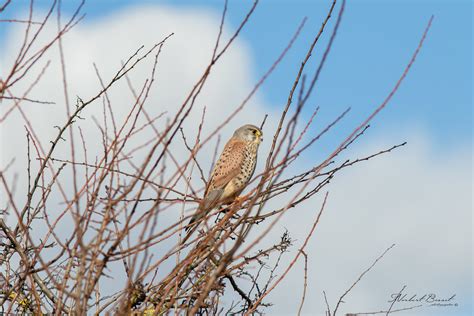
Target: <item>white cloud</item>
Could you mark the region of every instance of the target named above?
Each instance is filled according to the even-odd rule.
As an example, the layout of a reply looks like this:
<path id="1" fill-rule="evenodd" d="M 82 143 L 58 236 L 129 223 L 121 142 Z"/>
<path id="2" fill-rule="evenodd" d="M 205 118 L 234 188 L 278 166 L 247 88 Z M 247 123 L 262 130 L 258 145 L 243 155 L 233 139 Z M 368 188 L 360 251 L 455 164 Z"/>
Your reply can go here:
<path id="1" fill-rule="evenodd" d="M 406 148 L 347 170 L 335 178 L 330 187 L 330 197 L 319 226 L 307 250 L 309 254 L 309 284 L 304 310 L 306 314 L 324 313 L 322 290 L 326 290 L 332 308 L 340 295 L 379 254 L 392 243 L 398 244 L 360 283 L 345 300 L 340 312 L 374 311 L 387 308 L 389 295 L 406 285 L 409 293 L 433 292 L 442 295 L 458 293 L 459 309 L 470 303 L 471 288 L 470 271 L 472 265 L 470 152 L 462 150 L 441 154 L 433 152 L 431 142 L 417 132 L 406 135 L 409 142 Z M 150 45 L 172 32 L 176 33 L 165 46 L 158 65 L 157 81 L 145 108 L 154 115 L 166 110 L 172 116 L 210 59 L 219 24 L 219 17 L 206 11 L 174 9 L 170 7 L 143 7 L 126 10 L 91 23 L 82 23 L 67 35 L 64 43 L 71 99 L 76 95 L 86 99 L 97 91 L 99 86 L 91 63 L 97 64 L 106 81 L 125 58 L 141 44 Z M 200 118 L 203 105 L 207 106 L 206 133 L 241 102 L 257 80 L 252 70 L 252 60 L 244 42 L 239 40 L 213 72 L 207 87 L 200 98 L 187 127 L 191 129 Z M 48 56 L 53 62 L 44 78 L 32 94 L 32 98 L 56 101 L 56 105 L 23 104 L 23 108 L 45 146 L 57 134 L 52 125 L 61 125 L 65 118 L 59 65 L 56 51 Z M 297 311 L 302 290 L 302 265 L 298 264 L 288 278 L 270 296 L 269 300 L 275 304 L 270 313 L 292 315 Z M 22 173 L 26 154 L 23 122 L 16 112 L 1 128 L 2 154 L 5 163 L 12 157 L 17 157 L 16 170 Z M 320 204 L 315 200 L 287 213 L 280 223 L 301 243 Z M 275 109 L 265 105 L 258 96 L 235 118 L 230 126 L 236 127 L 246 122 L 259 123 L 265 113 L 274 113 Z M 122 83 L 110 92 L 116 118 L 123 118 L 134 101 L 126 86 Z M 90 120 L 80 123 L 85 129 L 90 155 L 101 154 L 101 147 L 97 145 L 98 132 Z M 149 62 L 131 74 L 133 82 L 138 89 L 150 73 Z M 13 32 L 2 56 L 2 64 L 6 66 L 14 54 L 14 43 L 19 33 Z M 87 108 L 83 117 L 101 117 L 102 107 L 99 102 Z M 357 152 L 370 153 L 383 148 L 382 141 L 374 141 Z M 452 313 L 456 308 L 420 310 L 426 312 Z M 277 115 L 271 115 L 267 127 L 267 135 L 271 133 Z M 204 167 L 209 165 L 209 156 L 204 154 L 199 157 Z M 68 149 L 64 145 L 58 152 L 67 155 Z M 263 157 L 271 141 L 267 141 L 262 151 Z M 19 183 L 21 188 L 26 184 L 24 174 Z M 176 154 L 184 152 L 177 145 Z M 148 133 L 142 137 L 147 139 L 153 135 Z M 225 131 L 224 139 L 232 132 Z M 265 163 L 261 157 L 259 167 Z"/>
<path id="2" fill-rule="evenodd" d="M 92 23 L 81 23 L 66 35 L 63 44 L 66 58 L 69 94 L 72 107 L 78 95 L 85 101 L 101 90 L 92 63 L 97 65 L 104 81 L 108 82 L 126 59 L 142 45 L 147 49 L 168 35 L 174 33 L 163 48 L 158 65 L 155 84 L 144 107 L 152 117 L 166 111 L 168 117 L 173 117 L 209 62 L 218 32 L 220 17 L 207 11 L 191 10 L 180 10 L 164 7 L 138 7 L 128 9 Z M 244 43 L 238 39 L 215 67 L 188 120 L 184 127 L 192 142 L 197 131 L 195 127 L 201 118 L 203 108 L 208 109 L 203 131 L 204 137 L 236 108 L 248 94 L 256 81 L 252 73 L 252 62 Z M 35 99 L 54 101 L 56 105 L 41 105 L 24 103 L 22 107 L 44 146 L 48 147 L 50 141 L 58 134 L 54 126 L 62 126 L 66 118 L 58 51 L 55 47 L 44 59 L 51 59 L 51 64 L 42 80 L 33 90 L 29 97 Z M 1 126 L 3 163 L 7 163 L 11 157 L 16 157 L 16 171 L 21 171 L 26 163 L 26 142 L 24 122 L 17 111 Z M 90 120 L 79 122 L 85 133 L 89 154 L 92 158 L 101 154 L 100 133 L 90 117 L 102 118 L 102 104 L 100 100 L 87 107 L 82 115 Z M 112 88 L 109 94 L 117 122 L 123 121 L 135 101 L 124 80 Z M 229 126 L 235 128 L 246 123 L 259 124 L 266 113 L 272 113 L 271 109 L 265 107 L 257 94 L 249 103 L 246 108 L 235 117 Z M 145 80 L 150 76 L 153 57 L 139 65 L 129 74 L 135 89 L 139 92 Z M 22 30 L 17 28 L 9 35 L 8 44 L 1 57 L 3 66 L 10 65 L 16 55 L 18 43 Z M 69 148 L 61 143 L 55 157 L 68 156 Z M 48 38 L 55 34 L 56 28 L 53 24 L 42 37 Z M 19 82 L 14 91 L 24 91 L 30 82 Z M 177 157 L 187 152 L 178 140 Z M 159 131 L 166 122 L 165 117 L 155 123 Z M 140 141 L 153 137 L 152 131 L 146 131 Z M 225 130 L 222 135 L 225 140 L 233 131 Z M 229 32 L 225 29 L 222 42 L 229 37 Z M 10 106 L 5 101 L 0 110 L 4 111 Z M 213 143 L 208 144 L 207 153 L 212 149 Z M 43 64 L 34 70 L 39 71 Z M 271 121 L 266 127 L 271 128 Z"/>
<path id="3" fill-rule="evenodd" d="M 340 314 L 386 310 L 389 306 L 390 294 L 398 292 L 405 284 L 407 294 L 435 293 L 439 296 L 450 296 L 455 293 L 458 307 L 429 307 L 405 313 L 416 315 L 442 315 L 467 313 L 472 306 L 471 271 L 472 266 L 471 163 L 469 150 L 463 149 L 441 154 L 434 152 L 432 143 L 418 131 L 404 134 L 409 144 L 404 148 L 354 167 L 338 175 L 329 188 L 330 196 L 319 226 L 307 249 L 309 256 L 309 286 L 304 310 L 308 315 L 317 312 L 324 314 L 325 305 L 322 293 L 325 289 L 332 309 L 342 294 L 373 261 L 392 243 L 397 244 L 365 277 L 344 300 L 344 304 L 339 308 Z M 301 243 L 318 207 L 316 203 L 307 203 L 305 207 L 293 211 L 282 225 L 288 228 Z M 288 292 L 288 288 L 299 289 L 292 292 L 295 298 L 302 294 L 302 264 L 272 297 L 275 302 L 281 302 Z M 400 139 L 400 135 L 372 142 L 355 151 L 354 156 L 359 157 L 389 147 Z M 284 309 L 277 305 L 274 310 L 286 314 L 293 314 L 297 309 L 296 299 L 287 298 L 288 305 Z M 395 305 L 394 309 L 412 306 L 401 303 Z"/>
<path id="4" fill-rule="evenodd" d="M 159 58 L 155 84 L 145 105 L 146 110 L 152 117 L 167 110 L 167 117 L 173 117 L 196 82 L 203 73 L 210 60 L 219 28 L 220 17 L 206 11 L 192 10 L 187 11 L 164 7 L 141 7 L 128 9 L 92 23 L 82 23 L 68 33 L 63 42 L 66 61 L 70 101 L 73 106 L 77 95 L 86 101 L 101 89 L 92 64 L 96 63 L 105 82 L 110 79 L 125 60 L 142 45 L 147 49 L 173 32 L 173 36 L 166 43 Z M 213 69 L 210 77 L 184 127 L 189 142 L 193 142 L 197 132 L 196 127 L 201 118 L 203 107 L 207 109 L 203 132 L 204 138 L 239 106 L 246 97 L 258 79 L 253 75 L 251 58 L 244 43 L 237 39 Z M 54 101 L 56 105 L 44 105 L 23 103 L 22 108 L 44 147 L 49 148 L 49 141 L 56 137 L 58 131 L 52 126 L 62 126 L 66 119 L 58 50 L 55 48 L 44 57 L 51 60 L 51 64 L 41 81 L 28 97 L 34 99 Z M 2 151 L 2 163 L 8 163 L 13 157 L 17 160 L 9 171 L 10 180 L 14 177 L 14 171 L 18 176 L 16 203 L 21 206 L 26 195 L 27 179 L 25 172 L 27 147 L 24 127 L 25 123 L 18 112 L 14 112 L 1 126 Z M 77 122 L 84 132 L 90 161 L 102 156 L 101 134 L 93 122 L 92 117 L 102 120 L 102 102 L 98 101 L 86 108 L 81 115 L 87 120 Z M 227 139 L 235 128 L 248 123 L 259 124 L 268 112 L 273 119 L 272 110 L 265 106 L 257 94 L 231 122 L 228 129 L 222 131 L 222 139 Z M 125 119 L 135 101 L 124 80 L 108 91 L 116 121 L 120 123 Z M 1 57 L 3 67 L 10 65 L 17 52 L 21 29 L 14 29 L 11 33 Z M 152 64 L 150 60 L 138 66 L 129 74 L 135 89 L 139 91 L 146 79 L 150 76 Z M 51 196 L 47 214 L 52 221 L 59 215 L 62 208 L 54 204 L 63 201 L 57 189 Z M 170 150 L 181 164 L 187 159 L 188 153 L 178 136 Z M 208 144 L 199 156 L 204 168 L 209 168 L 215 141 Z M 72 196 L 71 171 L 66 169 L 59 179 L 68 195 Z M 61 236 L 68 236 L 73 223 L 68 214 L 62 220 L 57 232 Z M 60 142 L 54 156 L 67 159 L 71 153 L 67 143 Z M 138 136 L 134 144 L 139 144 L 154 137 L 153 131 L 149 130 Z M 115 292 L 122 283 L 123 279 L 114 283 L 101 284 L 107 291 Z M 57 29 L 53 24 L 43 35 L 43 39 L 50 38 Z M 24 91 L 30 82 L 26 81 L 16 84 L 14 91 Z M 43 236 L 48 229 L 43 226 L 33 228 L 36 236 Z M 192 181 L 198 190 L 203 184 L 196 173 Z M 163 118 L 154 123 L 158 130 L 162 130 L 167 118 Z M 142 151 L 134 154 L 134 161 L 142 161 L 146 153 Z M 221 43 L 225 43 L 231 32 L 225 29 Z M 5 111 L 12 104 L 5 101 L 0 110 Z M 82 146 L 78 145 L 77 156 L 82 157 Z M 273 128 L 271 118 L 266 125 L 266 130 Z M 39 164 L 33 159 L 32 170 L 36 170 Z M 120 263 L 114 271 L 124 272 Z M 9 221 L 13 224 L 16 217 L 10 216 Z M 34 70 L 40 72 L 41 65 Z M 129 142 L 129 149 L 135 147 Z M 172 216 L 176 218 L 178 213 L 174 212 Z M 269 146 L 268 141 L 262 150 Z"/>

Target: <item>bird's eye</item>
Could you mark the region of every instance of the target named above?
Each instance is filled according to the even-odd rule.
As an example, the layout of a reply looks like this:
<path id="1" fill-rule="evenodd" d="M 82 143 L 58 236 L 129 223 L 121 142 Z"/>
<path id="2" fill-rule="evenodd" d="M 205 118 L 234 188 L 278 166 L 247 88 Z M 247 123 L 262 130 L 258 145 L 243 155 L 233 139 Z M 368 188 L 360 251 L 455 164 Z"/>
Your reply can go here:
<path id="1" fill-rule="evenodd" d="M 252 130 L 252 132 L 254 135 L 258 133 L 257 132 L 256 130 Z"/>

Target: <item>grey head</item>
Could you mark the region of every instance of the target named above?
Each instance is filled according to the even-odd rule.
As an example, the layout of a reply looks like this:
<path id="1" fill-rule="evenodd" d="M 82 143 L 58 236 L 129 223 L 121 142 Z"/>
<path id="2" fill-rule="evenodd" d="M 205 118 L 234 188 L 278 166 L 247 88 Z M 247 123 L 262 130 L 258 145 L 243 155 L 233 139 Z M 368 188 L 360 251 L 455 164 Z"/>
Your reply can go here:
<path id="1" fill-rule="evenodd" d="M 259 128 L 255 126 L 250 124 L 246 124 L 237 129 L 232 136 L 246 141 L 256 142 L 255 143 L 259 144 L 263 139 L 263 133 Z"/>

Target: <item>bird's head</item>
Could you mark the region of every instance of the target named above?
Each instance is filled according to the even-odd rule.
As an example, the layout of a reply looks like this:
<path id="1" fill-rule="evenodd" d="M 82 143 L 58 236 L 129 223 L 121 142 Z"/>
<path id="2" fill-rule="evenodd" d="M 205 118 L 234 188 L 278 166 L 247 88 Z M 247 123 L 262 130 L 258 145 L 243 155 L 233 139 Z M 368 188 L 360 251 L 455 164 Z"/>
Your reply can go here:
<path id="1" fill-rule="evenodd" d="M 253 142 L 259 144 L 262 140 L 263 142 L 263 132 L 257 127 L 253 125 L 249 124 L 248 124 L 239 128 L 235 131 L 233 136 L 243 140 Z"/>

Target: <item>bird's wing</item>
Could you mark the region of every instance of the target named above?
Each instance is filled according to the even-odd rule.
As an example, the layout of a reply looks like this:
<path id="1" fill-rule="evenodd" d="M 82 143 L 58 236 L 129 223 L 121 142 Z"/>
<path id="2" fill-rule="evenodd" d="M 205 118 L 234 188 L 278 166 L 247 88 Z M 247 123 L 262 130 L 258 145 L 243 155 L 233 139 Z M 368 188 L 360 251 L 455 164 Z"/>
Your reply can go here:
<path id="1" fill-rule="evenodd" d="M 221 155 L 214 168 L 205 193 L 201 209 L 208 209 L 214 207 L 219 200 L 227 184 L 241 172 L 241 165 L 243 162 L 246 143 L 243 141 L 231 138 L 225 147 Z"/>

